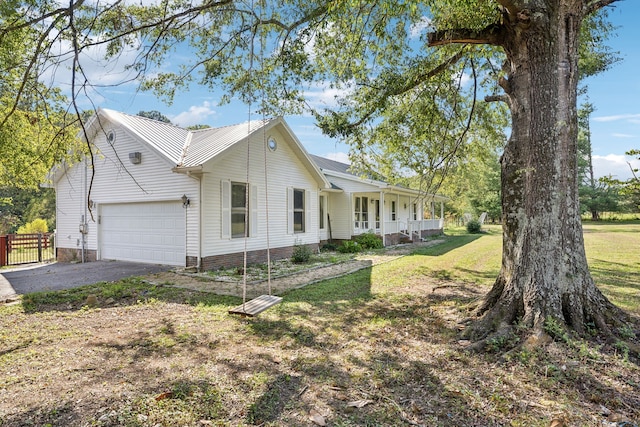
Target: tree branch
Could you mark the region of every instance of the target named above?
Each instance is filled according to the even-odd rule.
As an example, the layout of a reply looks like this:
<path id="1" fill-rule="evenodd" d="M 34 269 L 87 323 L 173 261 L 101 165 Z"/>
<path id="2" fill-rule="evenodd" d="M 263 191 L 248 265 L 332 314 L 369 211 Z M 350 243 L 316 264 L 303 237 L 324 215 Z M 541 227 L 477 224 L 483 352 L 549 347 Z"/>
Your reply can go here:
<path id="1" fill-rule="evenodd" d="M 502 45 L 504 41 L 505 31 L 505 26 L 498 24 L 493 24 L 480 31 L 465 29 L 446 30 L 433 32 L 428 34 L 428 45 L 433 47 L 456 43 L 473 44 L 486 44 L 498 46 Z"/>
<path id="2" fill-rule="evenodd" d="M 390 98 L 407 92 L 415 88 L 428 79 L 441 73 L 442 71 L 456 63 L 465 55 L 465 49 L 460 49 L 459 51 L 435 67 L 417 75 L 409 80 L 406 84 L 396 87 L 385 85 L 381 86 L 384 88 L 377 98 L 386 100 Z M 346 129 L 353 129 L 363 125 L 377 110 L 379 108 L 374 106 L 367 111 L 356 121 L 346 125 Z"/>
<path id="3" fill-rule="evenodd" d="M 508 104 L 509 103 L 509 99 L 507 95 L 488 95 L 484 97 L 485 102 L 504 102 Z"/>
<path id="4" fill-rule="evenodd" d="M 520 9 L 516 7 L 514 3 L 510 0 L 495 0 L 507 11 L 506 15 L 508 16 L 509 20 L 511 23 L 515 23 Z"/>
<path id="5" fill-rule="evenodd" d="M 596 11 L 617 1 L 619 0 L 594 0 L 592 1 L 588 1 L 585 8 L 585 11 L 587 15 L 592 13 Z"/>

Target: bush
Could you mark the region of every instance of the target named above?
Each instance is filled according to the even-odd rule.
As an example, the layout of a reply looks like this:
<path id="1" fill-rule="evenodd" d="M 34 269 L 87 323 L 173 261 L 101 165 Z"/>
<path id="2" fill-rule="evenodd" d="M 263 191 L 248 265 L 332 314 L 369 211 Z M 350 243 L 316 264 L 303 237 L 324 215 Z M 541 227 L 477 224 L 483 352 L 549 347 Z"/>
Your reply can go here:
<path id="1" fill-rule="evenodd" d="M 360 245 L 357 242 L 353 241 L 344 241 L 340 247 L 338 247 L 338 251 L 342 253 L 356 253 L 360 251 L 361 249 Z"/>
<path id="2" fill-rule="evenodd" d="M 469 220 L 471 221 L 467 222 L 466 228 L 468 232 L 469 233 L 473 234 L 480 233 L 481 229 L 481 225 L 479 221 L 477 220 Z"/>
<path id="3" fill-rule="evenodd" d="M 383 243 L 381 237 L 371 232 L 367 232 L 359 235 L 354 240 L 361 246 L 363 250 L 370 249 L 383 249 Z"/>
<path id="4" fill-rule="evenodd" d="M 338 247 L 336 244 L 332 243 L 327 243 L 322 246 L 322 251 L 335 251 L 339 248 Z"/>
<path id="5" fill-rule="evenodd" d="M 31 234 L 44 233 L 48 232 L 48 228 L 46 220 L 42 219 L 36 219 L 28 223 L 23 226 L 19 227 L 17 234 Z"/>
<path id="6" fill-rule="evenodd" d="M 295 244 L 293 250 L 292 258 L 291 259 L 293 263 L 299 263 L 297 264 L 306 263 L 310 260 L 312 255 L 312 251 L 310 247 L 306 245 L 302 244 Z"/>

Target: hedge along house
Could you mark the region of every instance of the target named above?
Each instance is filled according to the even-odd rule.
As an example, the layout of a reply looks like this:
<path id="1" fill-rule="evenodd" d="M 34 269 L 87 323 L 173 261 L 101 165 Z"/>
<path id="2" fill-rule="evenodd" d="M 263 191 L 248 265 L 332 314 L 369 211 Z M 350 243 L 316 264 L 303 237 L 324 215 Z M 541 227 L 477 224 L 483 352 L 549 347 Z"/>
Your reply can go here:
<path id="1" fill-rule="evenodd" d="M 245 252 L 249 263 L 265 262 L 268 249 L 273 259 L 289 257 L 296 245 L 307 245 L 314 249 L 329 239 L 345 240 L 370 229 L 385 237 L 385 244 L 397 242 L 402 236 L 417 237 L 442 231 L 442 222 L 421 220 L 424 201 L 417 192 L 376 181 L 365 180 L 346 172 L 347 165 L 309 155 L 283 119 L 279 118 L 230 126 L 192 131 L 162 122 L 101 108 L 87 124 L 87 133 L 93 152 L 93 166 L 89 157 L 74 165 L 61 164 L 52 169 L 49 178 L 56 190 L 57 256 L 59 261 L 123 260 L 209 269 L 242 265 Z"/>
<path id="2" fill-rule="evenodd" d="M 419 241 L 428 236 L 442 234 L 444 223 L 444 203 L 448 198 L 390 184 L 379 180 L 366 178 L 352 173 L 350 165 L 321 157 L 312 155 L 312 159 L 331 183 L 334 192 L 324 191 L 320 193 L 320 206 L 326 206 L 328 227 L 323 228 L 321 223 L 321 239 L 330 239 L 345 240 L 366 232 L 372 232 L 382 237 L 385 246 L 406 242 Z"/>

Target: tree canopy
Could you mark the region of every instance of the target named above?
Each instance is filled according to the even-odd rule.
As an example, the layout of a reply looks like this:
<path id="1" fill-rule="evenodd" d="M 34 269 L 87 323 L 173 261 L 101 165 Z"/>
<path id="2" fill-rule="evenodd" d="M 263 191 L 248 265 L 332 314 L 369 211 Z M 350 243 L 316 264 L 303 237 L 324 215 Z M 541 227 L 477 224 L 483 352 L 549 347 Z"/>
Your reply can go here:
<path id="1" fill-rule="evenodd" d="M 32 188 L 43 182 L 47 171 L 53 166 L 54 162 L 65 156 L 75 138 L 76 129 L 69 126 L 72 120 L 65 111 L 65 99 L 57 88 L 48 86 L 42 81 L 43 75 L 33 65 L 38 47 L 45 35 L 27 25 L 18 9 L 13 9 L 14 3 L 9 1 L 0 5 L 0 91 L 0 150 L 3 154 L 0 160 L 0 186 L 28 187 Z M 6 29 L 15 26 L 11 31 Z"/>

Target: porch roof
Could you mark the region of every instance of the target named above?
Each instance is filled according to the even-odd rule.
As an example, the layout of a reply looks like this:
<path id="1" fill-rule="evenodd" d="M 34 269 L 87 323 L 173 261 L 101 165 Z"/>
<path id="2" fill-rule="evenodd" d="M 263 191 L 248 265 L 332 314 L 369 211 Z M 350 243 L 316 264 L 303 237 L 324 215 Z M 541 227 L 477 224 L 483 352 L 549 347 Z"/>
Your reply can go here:
<path id="1" fill-rule="evenodd" d="M 314 155 L 310 155 L 311 159 L 315 162 L 320 169 L 327 177 L 332 186 L 339 188 L 335 184 L 331 182 L 331 177 L 333 176 L 368 184 L 372 186 L 371 191 L 381 191 L 387 193 L 399 194 L 416 197 L 421 196 L 431 200 L 443 202 L 449 200 L 447 197 L 435 194 L 425 194 L 424 192 L 406 187 L 395 185 L 370 177 L 362 177 L 351 172 L 351 165 Z"/>

